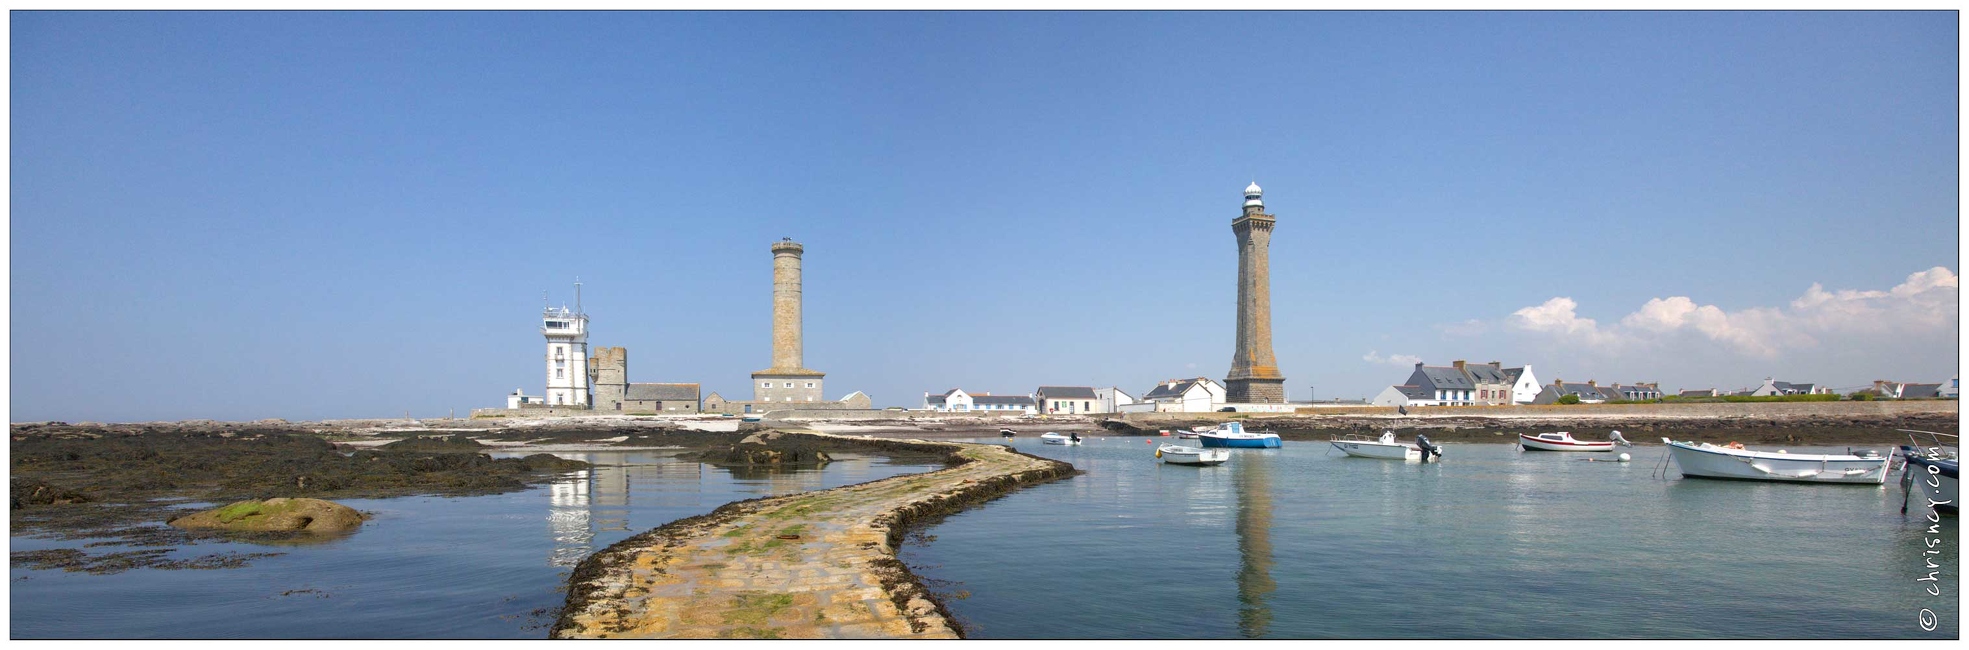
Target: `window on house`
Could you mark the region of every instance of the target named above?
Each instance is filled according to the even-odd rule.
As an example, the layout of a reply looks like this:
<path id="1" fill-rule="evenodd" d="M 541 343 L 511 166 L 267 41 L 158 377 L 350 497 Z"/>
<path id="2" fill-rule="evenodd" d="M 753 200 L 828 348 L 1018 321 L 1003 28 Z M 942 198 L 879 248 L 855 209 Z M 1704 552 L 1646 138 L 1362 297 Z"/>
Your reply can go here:
<path id="1" fill-rule="evenodd" d="M 555 372 L 555 378 L 563 378 L 563 370 L 557 368 Z"/>
<path id="2" fill-rule="evenodd" d="M 771 382 L 762 382 L 761 385 L 762 388 L 770 388 L 771 386 Z"/>
<path id="3" fill-rule="evenodd" d="M 810 389 L 815 387 L 815 384 L 812 382 L 806 382 L 805 387 L 806 388 L 810 388 Z"/>
<path id="4" fill-rule="evenodd" d="M 792 382 L 785 382 L 784 387 L 785 388 L 792 388 L 794 387 L 794 383 Z"/>

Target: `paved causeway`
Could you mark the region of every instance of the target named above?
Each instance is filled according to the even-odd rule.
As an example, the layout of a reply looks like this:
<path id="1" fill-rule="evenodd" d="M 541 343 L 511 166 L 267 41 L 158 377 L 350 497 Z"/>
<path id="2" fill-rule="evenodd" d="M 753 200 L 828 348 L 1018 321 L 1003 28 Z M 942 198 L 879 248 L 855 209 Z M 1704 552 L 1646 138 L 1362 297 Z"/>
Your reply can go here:
<path id="1" fill-rule="evenodd" d="M 1019 487 L 1069 475 L 1071 465 L 1016 453 L 997 445 L 920 442 L 951 449 L 969 462 L 929 473 L 895 477 L 863 484 L 730 504 L 704 516 L 680 520 L 628 539 L 585 560 L 571 579 L 568 604 L 552 634 L 556 638 L 954 638 L 960 635 L 895 556 L 895 544 L 910 521 L 995 497 Z"/>

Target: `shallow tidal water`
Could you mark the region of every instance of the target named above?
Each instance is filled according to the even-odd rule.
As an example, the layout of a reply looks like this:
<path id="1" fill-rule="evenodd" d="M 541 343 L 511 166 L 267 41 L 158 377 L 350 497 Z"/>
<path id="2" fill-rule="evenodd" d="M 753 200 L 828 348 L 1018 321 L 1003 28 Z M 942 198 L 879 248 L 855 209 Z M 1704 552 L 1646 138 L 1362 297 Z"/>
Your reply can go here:
<path id="1" fill-rule="evenodd" d="M 740 472 L 672 457 L 670 451 L 557 452 L 598 466 L 530 490 L 487 496 L 338 500 L 374 517 L 352 536 L 313 546 L 275 547 L 238 543 L 206 543 L 179 548 L 172 558 L 229 552 L 282 552 L 286 555 L 255 559 L 247 567 L 213 570 L 135 570 L 107 575 L 10 568 L 10 637 L 17 639 L 82 638 L 544 638 L 563 599 L 568 573 L 589 554 L 632 535 L 676 519 L 702 514 L 731 501 L 839 486 L 937 469 L 940 465 L 893 464 L 884 458 L 843 455 L 821 469 Z M 125 546 L 82 548 L 89 540 L 52 540 L 14 536 L 11 551 L 74 547 L 95 554 L 131 550 Z"/>
<path id="2" fill-rule="evenodd" d="M 1224 467 L 1159 465 L 1152 445 L 1139 438 L 1091 439 L 1080 447 L 1053 446 L 1023 436 L 1012 443 L 1019 450 L 1072 463 L 1085 474 L 1025 489 L 929 525 L 901 554 L 974 638 L 1955 638 L 1959 633 L 1959 553 L 1957 520 L 1948 515 L 1931 535 L 1919 503 L 1903 516 L 1900 487 L 1785 484 L 1650 477 L 1662 447 L 1630 448 L 1634 463 L 1585 462 L 1614 454 L 1523 452 L 1508 444 L 1448 444 L 1443 462 L 1426 464 L 1345 457 L 1325 442 L 1289 441 L 1279 450 L 1238 450 Z M 1937 539 L 1940 597 L 1926 593 L 1925 539 Z M 1921 610 L 1933 612 L 1936 630 L 1921 629 Z"/>

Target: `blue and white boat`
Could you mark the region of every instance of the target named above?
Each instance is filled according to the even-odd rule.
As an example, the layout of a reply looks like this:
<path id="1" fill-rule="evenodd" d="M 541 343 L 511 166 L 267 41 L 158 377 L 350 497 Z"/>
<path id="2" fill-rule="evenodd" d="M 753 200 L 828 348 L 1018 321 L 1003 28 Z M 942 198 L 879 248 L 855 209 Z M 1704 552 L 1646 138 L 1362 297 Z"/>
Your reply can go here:
<path id="1" fill-rule="evenodd" d="M 1959 443 L 1943 440 L 1944 437 L 1960 441 L 1957 435 L 1924 431 L 1900 430 L 1910 433 L 1912 445 L 1902 445 L 1901 452 L 1906 461 L 1900 483 L 1905 493 L 1902 512 L 1907 511 L 1909 505 L 1925 508 L 1931 503 L 1933 508 L 1940 513 L 1958 513 Z M 1932 442 L 1923 443 L 1911 434 L 1927 434 Z"/>
<path id="2" fill-rule="evenodd" d="M 1204 448 L 1280 448 L 1282 439 L 1275 433 L 1269 432 L 1246 432 L 1241 422 L 1227 422 L 1207 431 L 1199 431 L 1197 438 Z"/>

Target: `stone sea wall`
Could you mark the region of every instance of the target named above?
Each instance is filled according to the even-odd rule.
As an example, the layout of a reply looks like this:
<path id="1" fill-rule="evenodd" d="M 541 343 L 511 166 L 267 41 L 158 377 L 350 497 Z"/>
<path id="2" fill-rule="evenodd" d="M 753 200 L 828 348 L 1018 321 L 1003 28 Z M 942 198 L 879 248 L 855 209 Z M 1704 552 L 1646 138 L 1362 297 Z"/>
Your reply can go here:
<path id="1" fill-rule="evenodd" d="M 947 453 L 951 468 L 826 490 L 736 502 L 705 515 L 679 520 L 624 540 L 585 559 L 570 578 L 567 602 L 551 633 L 554 638 L 957 638 L 962 632 L 894 554 L 907 527 L 923 518 L 946 514 L 1026 486 L 1071 475 L 1072 465 L 1015 452 L 1004 446 L 916 441 L 874 440 L 804 433 L 834 444 L 907 445 L 916 450 Z"/>

